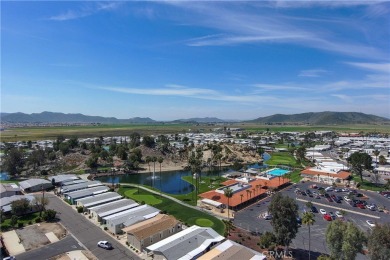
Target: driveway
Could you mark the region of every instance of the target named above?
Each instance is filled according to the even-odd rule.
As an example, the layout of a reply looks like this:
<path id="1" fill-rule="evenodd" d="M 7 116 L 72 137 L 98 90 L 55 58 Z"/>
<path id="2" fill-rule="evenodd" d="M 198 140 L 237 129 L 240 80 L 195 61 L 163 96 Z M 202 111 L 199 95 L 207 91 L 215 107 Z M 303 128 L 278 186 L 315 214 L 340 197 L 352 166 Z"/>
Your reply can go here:
<path id="1" fill-rule="evenodd" d="M 75 236 L 78 241 L 100 259 L 142 259 L 128 249 L 111 236 L 105 232 L 99 227 L 88 221 L 82 215 L 78 213 L 58 197 L 52 194 L 46 194 L 50 201 L 47 207 L 55 210 L 59 213 L 57 216 L 68 231 Z M 105 240 L 110 242 L 114 248 L 113 250 L 107 250 L 97 247 L 97 242 L 101 240 Z"/>
<path id="2" fill-rule="evenodd" d="M 69 235 L 68 236 L 61 240 L 55 243 L 50 244 L 46 246 L 17 255 L 16 259 L 20 260 L 43 259 L 49 259 L 52 257 L 71 251 L 78 250 L 82 250 L 84 249 L 76 240 L 73 236 Z"/>

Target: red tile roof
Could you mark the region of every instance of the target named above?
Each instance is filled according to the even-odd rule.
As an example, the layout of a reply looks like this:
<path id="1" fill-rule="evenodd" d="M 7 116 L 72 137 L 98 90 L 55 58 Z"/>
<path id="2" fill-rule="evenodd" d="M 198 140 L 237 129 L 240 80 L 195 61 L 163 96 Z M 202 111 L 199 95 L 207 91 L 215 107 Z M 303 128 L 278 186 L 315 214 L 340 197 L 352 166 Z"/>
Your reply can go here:
<path id="1" fill-rule="evenodd" d="M 336 178 L 343 179 L 343 180 L 348 178 L 351 174 L 350 172 L 345 171 L 341 171 L 337 173 L 329 173 L 329 176 L 328 174 L 328 173 L 320 171 L 314 171 L 316 170 L 312 168 L 308 168 L 302 171 L 301 170 L 301 174 L 316 176 L 320 175 L 321 176 L 326 176 L 326 177 L 330 176 L 334 178 L 334 177 Z"/>
<path id="2" fill-rule="evenodd" d="M 277 177 L 270 180 L 257 179 L 249 183 L 253 187 L 248 189 L 235 193 L 233 195 L 229 200 L 229 206 L 233 207 L 237 206 L 247 201 L 256 196 L 256 197 L 262 194 L 267 192 L 267 189 L 261 188 L 266 186 L 274 188 L 277 188 L 282 185 L 289 182 L 289 179 L 280 177 L 280 179 Z M 228 204 L 228 199 L 223 194 L 219 193 L 214 190 L 207 192 L 198 195 L 202 198 L 206 198 L 222 203 L 226 205 Z M 239 182 L 235 180 L 229 180 L 222 183 L 227 186 Z M 262 185 L 260 187 L 256 189 L 256 185 Z M 247 192 L 249 189 L 252 193 Z"/>

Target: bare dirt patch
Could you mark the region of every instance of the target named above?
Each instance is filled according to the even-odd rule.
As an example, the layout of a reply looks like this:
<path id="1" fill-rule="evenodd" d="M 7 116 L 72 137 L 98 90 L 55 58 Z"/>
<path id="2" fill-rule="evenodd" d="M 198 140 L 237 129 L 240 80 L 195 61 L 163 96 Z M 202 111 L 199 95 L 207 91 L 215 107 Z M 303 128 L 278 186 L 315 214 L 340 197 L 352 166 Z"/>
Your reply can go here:
<path id="1" fill-rule="evenodd" d="M 16 230 L 16 234 L 17 233 L 26 251 L 34 249 L 41 247 L 50 243 L 49 239 L 44 235 L 47 233 L 52 232 L 60 239 L 64 237 L 66 233 L 66 231 L 60 224 L 56 223 L 39 223 L 41 224 L 36 224 L 25 227 L 21 229 Z"/>
<path id="2" fill-rule="evenodd" d="M 50 258 L 50 260 L 72 260 L 77 258 L 71 258 L 68 253 L 66 253 Z M 80 251 L 85 258 L 85 259 L 92 260 L 97 260 L 97 259 L 91 252 L 84 250 Z M 84 259 L 83 257 L 82 259 Z"/>

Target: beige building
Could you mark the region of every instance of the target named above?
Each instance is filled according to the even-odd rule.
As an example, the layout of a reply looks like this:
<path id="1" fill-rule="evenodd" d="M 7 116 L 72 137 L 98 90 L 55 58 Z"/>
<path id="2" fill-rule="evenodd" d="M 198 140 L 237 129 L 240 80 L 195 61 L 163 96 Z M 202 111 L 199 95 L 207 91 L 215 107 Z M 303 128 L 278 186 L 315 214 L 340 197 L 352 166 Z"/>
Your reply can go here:
<path id="1" fill-rule="evenodd" d="M 236 243 L 230 240 L 228 240 L 215 247 L 208 252 L 198 258 L 198 260 L 229 260 L 233 259 L 248 260 L 265 260 L 266 256 L 259 252 L 253 250 L 242 245 Z"/>
<path id="2" fill-rule="evenodd" d="M 130 244 L 137 249 L 141 251 L 146 247 L 164 239 L 175 234 L 181 230 L 181 224 L 172 216 L 162 214 L 158 214 L 158 215 L 152 218 L 128 227 L 124 228 L 123 231 L 127 233 L 127 239 Z"/>

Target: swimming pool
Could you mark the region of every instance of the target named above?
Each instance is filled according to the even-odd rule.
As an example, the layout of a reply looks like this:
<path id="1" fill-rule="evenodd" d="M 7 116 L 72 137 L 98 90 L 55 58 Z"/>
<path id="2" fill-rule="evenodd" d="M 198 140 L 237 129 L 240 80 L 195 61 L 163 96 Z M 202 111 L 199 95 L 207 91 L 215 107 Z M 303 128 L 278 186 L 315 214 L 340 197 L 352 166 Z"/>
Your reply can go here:
<path id="1" fill-rule="evenodd" d="M 274 168 L 274 169 L 267 171 L 267 174 L 275 176 L 281 176 L 289 172 L 289 170 L 280 169 L 278 168 Z"/>

